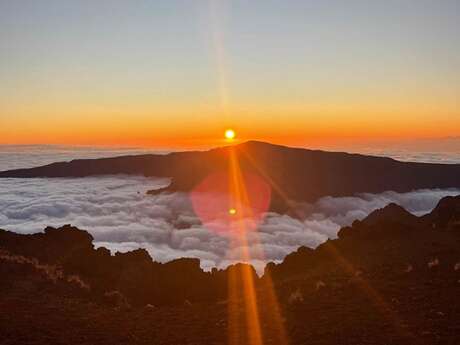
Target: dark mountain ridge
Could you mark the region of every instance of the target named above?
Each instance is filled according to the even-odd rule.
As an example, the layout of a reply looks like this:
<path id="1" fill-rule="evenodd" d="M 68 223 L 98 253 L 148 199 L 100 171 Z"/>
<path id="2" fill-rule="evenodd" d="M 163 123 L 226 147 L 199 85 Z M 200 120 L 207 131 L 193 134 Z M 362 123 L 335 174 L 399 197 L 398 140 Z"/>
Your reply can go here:
<path id="1" fill-rule="evenodd" d="M 378 193 L 389 190 L 403 192 L 425 188 L 460 188 L 460 164 L 440 164 L 401 162 L 388 158 L 338 152 L 331 152 L 294 148 L 253 141 L 242 144 L 213 149 L 208 151 L 176 152 L 164 155 L 144 155 L 97 159 L 87 159 L 56 163 L 36 168 L 5 171 L 0 173 L 0 178 L 15 177 L 25 178 L 38 177 L 82 177 L 96 175 L 129 174 L 172 178 L 172 185 L 160 191 L 190 191 L 208 175 L 217 171 L 228 171 L 230 153 L 236 152 L 242 170 L 256 173 L 262 176 L 273 186 L 271 210 L 284 211 L 289 208 L 289 201 L 305 201 L 310 202 L 324 196 L 345 196 L 363 192 Z"/>
<path id="2" fill-rule="evenodd" d="M 43 233 L 22 235 L 0 229 L 0 249 L 12 254 L 35 259 L 44 264 L 61 266 L 67 273 L 78 275 L 92 287 L 94 291 L 104 293 L 113 289 L 122 291 L 134 304 L 159 303 L 173 303 L 172 301 L 217 299 L 225 297 L 228 273 L 243 265 L 235 265 L 223 270 L 213 269 L 210 273 L 200 269 L 200 259 L 184 258 L 162 264 L 154 261 L 145 249 L 111 255 L 108 249 L 102 247 L 95 249 L 92 243 L 93 237 L 85 231 L 68 225 L 59 228 L 47 227 Z M 414 216 L 399 205 L 390 204 L 373 212 L 362 221 L 356 220 L 352 225 L 340 229 L 337 240 L 329 240 L 315 249 L 300 247 L 296 252 L 289 254 L 281 264 L 268 263 L 264 276 L 258 279 L 253 268 L 251 270 L 256 281 L 265 279 L 269 276 L 276 281 L 294 277 L 298 274 L 304 275 L 319 268 L 326 271 L 337 265 L 336 259 L 329 251 L 333 247 L 351 260 L 359 261 L 358 267 L 369 267 L 378 264 L 394 264 L 395 259 L 400 265 L 446 252 L 456 253 L 456 260 L 460 262 L 460 196 L 443 198 L 431 213 L 420 217 Z M 367 257 L 367 252 L 374 252 L 373 258 Z M 197 284 L 198 288 L 194 288 L 193 284 Z"/>
<path id="3" fill-rule="evenodd" d="M 251 266 L 238 264 L 223 270 L 202 271 L 199 260 L 184 258 L 161 264 L 154 261 L 144 249 L 112 255 L 104 248 L 94 249 L 91 234 L 68 225 L 59 229 L 47 228 L 44 233 L 26 235 L 0 230 L 0 288 L 0 335 L 7 344 L 47 344 L 52 343 L 97 344 L 146 344 L 150 343 L 173 344 L 228 344 L 230 315 L 229 278 L 251 272 L 256 289 L 264 344 L 279 344 L 270 306 L 269 286 L 273 286 L 290 344 L 458 344 L 460 308 L 458 297 L 460 290 L 460 196 L 443 198 L 431 213 L 421 217 L 415 217 L 394 203 L 372 213 L 366 218 L 340 230 L 337 239 L 327 241 L 315 249 L 302 247 L 286 257 L 282 263 L 267 265 L 264 276 L 259 278 Z M 244 315 L 244 310 L 236 301 L 237 313 Z M 238 326 L 246 335 L 248 324 Z M 242 338 L 238 344 L 251 344 L 247 339 Z"/>

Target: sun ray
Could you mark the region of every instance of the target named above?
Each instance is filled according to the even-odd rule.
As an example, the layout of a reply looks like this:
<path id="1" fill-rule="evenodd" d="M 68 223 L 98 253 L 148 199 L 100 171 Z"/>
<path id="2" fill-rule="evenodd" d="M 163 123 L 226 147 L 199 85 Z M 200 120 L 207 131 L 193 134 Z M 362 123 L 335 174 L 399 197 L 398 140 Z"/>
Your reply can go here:
<path id="1" fill-rule="evenodd" d="M 413 333 L 409 332 L 407 328 L 403 326 L 404 322 L 388 304 L 377 290 L 373 288 L 371 284 L 365 279 L 361 278 L 358 285 L 362 291 L 366 293 L 369 298 L 380 311 L 393 325 L 398 332 L 404 336 L 415 339 L 416 338 Z M 245 156 L 253 166 L 269 183 L 276 191 L 286 203 L 292 212 L 294 212 L 297 216 L 302 217 L 302 214 L 298 212 L 292 204 L 287 195 L 261 167 L 257 162 L 245 149 L 243 152 Z M 343 270 L 353 275 L 356 270 L 350 262 L 336 249 L 332 243 L 327 248 L 332 257 L 334 256 Z M 267 291 L 274 290 L 273 288 L 267 288 Z M 268 278 L 269 285 L 271 280 Z"/>
<path id="2" fill-rule="evenodd" d="M 209 3 L 210 13 L 211 37 L 217 71 L 218 94 L 219 98 L 219 104 L 224 115 L 226 118 L 228 115 L 229 97 L 229 93 L 227 71 L 227 57 L 224 42 L 223 32 L 221 22 L 221 13 L 219 13 L 223 5 L 218 1 L 210 0 Z"/>
<path id="3" fill-rule="evenodd" d="M 248 340 L 250 344 L 258 345 L 263 343 L 263 336 L 261 326 L 261 317 L 258 304 L 258 298 L 252 268 L 244 264 L 241 269 L 239 278 L 242 284 L 242 294 L 244 306 Z M 280 309 L 271 279 L 267 276 L 264 281 L 262 286 L 264 291 L 263 297 L 265 306 L 269 311 L 266 315 L 275 331 L 275 338 L 280 345 L 287 345 L 287 338 L 283 323 Z M 249 205 L 250 198 L 247 192 L 239 163 L 237 154 L 232 147 L 229 152 L 229 162 L 232 204 L 242 204 Z M 238 214 L 237 242 L 232 244 L 242 249 L 241 260 L 247 263 L 251 263 L 251 256 L 247 234 L 246 223 L 247 219 L 243 219 L 244 216 L 251 218 L 251 209 L 247 215 Z M 230 343 L 235 343 L 235 338 L 241 335 L 235 329 L 238 322 L 235 318 L 235 305 L 229 305 L 229 313 L 231 317 L 229 323 L 229 332 L 232 340 Z M 230 301 L 235 299 L 238 277 L 232 276 L 230 280 L 233 282 L 229 284 L 229 291 Z M 253 236 L 257 236 L 256 232 L 252 232 Z"/>

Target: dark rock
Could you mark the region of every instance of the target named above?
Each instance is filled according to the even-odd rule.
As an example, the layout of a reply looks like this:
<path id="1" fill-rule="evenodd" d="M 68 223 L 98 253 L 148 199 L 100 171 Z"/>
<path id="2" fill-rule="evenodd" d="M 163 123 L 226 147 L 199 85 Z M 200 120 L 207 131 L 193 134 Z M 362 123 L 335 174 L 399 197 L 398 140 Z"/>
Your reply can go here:
<path id="1" fill-rule="evenodd" d="M 456 227 L 460 225 L 460 196 L 449 196 L 440 200 L 440 201 L 431 213 L 421 218 L 428 225 L 430 225 L 435 228 L 452 228 Z"/>
<path id="2" fill-rule="evenodd" d="M 387 222 L 392 223 L 396 223 L 409 226 L 416 226 L 420 219 L 407 211 L 402 207 L 394 203 L 391 203 L 381 209 L 376 210 L 369 214 L 361 223 L 368 226 L 371 225 L 375 225 L 381 223 Z M 357 224 L 353 223 L 353 227 L 357 226 Z"/>

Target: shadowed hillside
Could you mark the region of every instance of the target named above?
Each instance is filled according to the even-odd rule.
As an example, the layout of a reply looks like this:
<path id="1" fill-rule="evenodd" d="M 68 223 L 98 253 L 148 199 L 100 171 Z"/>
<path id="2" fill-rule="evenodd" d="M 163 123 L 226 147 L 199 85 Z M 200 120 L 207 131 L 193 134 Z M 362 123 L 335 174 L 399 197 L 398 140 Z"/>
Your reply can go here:
<path id="1" fill-rule="evenodd" d="M 393 159 L 335 152 L 315 151 L 297 148 L 293 148 L 252 141 L 238 145 L 220 148 L 202 152 L 177 152 L 164 155 L 147 155 L 74 161 L 50 164 L 42 167 L 1 172 L 0 177 L 81 177 L 95 175 L 120 174 L 139 174 L 147 176 L 172 177 L 172 185 L 160 191 L 190 191 L 210 173 L 218 171 L 228 171 L 231 151 L 236 152 L 242 170 L 255 172 L 263 177 L 272 185 L 273 192 L 271 210 L 284 211 L 289 207 L 288 200 L 297 201 L 313 201 L 324 196 L 345 196 L 362 192 L 379 193 L 389 190 L 404 192 L 424 188 L 439 188 L 460 187 L 460 165 L 452 165 L 400 162 Z"/>
<path id="2" fill-rule="evenodd" d="M 267 286 L 272 283 L 279 303 L 285 329 L 291 344 L 455 344 L 459 343 L 460 291 L 460 196 L 443 198 L 430 214 L 417 218 L 394 203 L 372 213 L 366 218 L 340 230 L 338 239 L 328 241 L 315 249 L 302 248 L 286 257 L 282 263 L 267 265 L 264 276 L 259 279 L 251 269 L 256 286 L 264 343 L 276 344 L 269 316 Z M 0 230 L 0 269 L 2 294 L 0 298 L 0 333 L 7 344 L 57 344 L 70 342 L 76 344 L 145 344 L 150 343 L 173 344 L 226 344 L 228 339 L 228 280 L 232 273 L 237 273 L 248 266 L 236 265 L 222 271 L 202 272 L 196 259 L 180 259 L 164 264 L 154 262 L 147 252 L 142 249 L 112 256 L 105 248 L 93 249 L 91 235 L 68 225 L 59 229 L 47 228 L 43 234 L 22 235 Z"/>

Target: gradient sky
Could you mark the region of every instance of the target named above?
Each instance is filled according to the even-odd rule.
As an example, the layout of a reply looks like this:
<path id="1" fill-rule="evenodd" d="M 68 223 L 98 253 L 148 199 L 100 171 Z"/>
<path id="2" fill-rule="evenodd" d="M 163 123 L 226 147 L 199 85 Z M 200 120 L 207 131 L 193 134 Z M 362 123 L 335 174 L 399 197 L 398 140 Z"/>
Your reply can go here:
<path id="1" fill-rule="evenodd" d="M 460 1 L 407 0 L 361 1 L 252 0 L 248 1 L 193 0 L 135 1 L 0 0 L 0 144 L 44 143 L 173 147 L 199 147 L 219 144 L 225 127 L 234 127 L 240 139 L 257 139 L 296 145 L 330 144 L 345 141 L 390 140 L 460 136 Z"/>

